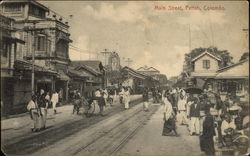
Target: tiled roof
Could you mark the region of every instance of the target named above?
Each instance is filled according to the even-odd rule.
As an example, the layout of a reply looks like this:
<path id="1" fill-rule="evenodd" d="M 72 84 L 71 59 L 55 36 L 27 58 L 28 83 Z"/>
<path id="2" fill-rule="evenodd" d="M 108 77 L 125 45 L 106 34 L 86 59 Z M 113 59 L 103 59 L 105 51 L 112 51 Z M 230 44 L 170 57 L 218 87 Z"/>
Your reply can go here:
<path id="1" fill-rule="evenodd" d="M 75 67 L 81 68 L 81 67 L 89 71 L 90 72 L 92 72 L 94 74 L 102 74 L 100 69 L 99 67 L 99 63 L 100 65 L 101 61 L 91 60 L 86 60 L 84 61 L 71 61 L 71 65 Z"/>
<path id="2" fill-rule="evenodd" d="M 75 70 L 73 67 L 69 67 L 68 72 L 69 76 L 73 77 L 82 78 L 87 78 L 92 76 L 86 72 L 82 71 Z"/>

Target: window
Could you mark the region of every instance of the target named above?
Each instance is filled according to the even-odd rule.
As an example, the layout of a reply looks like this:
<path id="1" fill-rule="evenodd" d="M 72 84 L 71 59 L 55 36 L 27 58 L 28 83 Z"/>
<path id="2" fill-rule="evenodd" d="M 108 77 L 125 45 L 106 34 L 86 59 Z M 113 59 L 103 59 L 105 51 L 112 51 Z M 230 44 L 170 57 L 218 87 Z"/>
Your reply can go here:
<path id="1" fill-rule="evenodd" d="M 29 15 L 31 15 L 44 18 L 45 16 L 45 11 L 33 5 L 30 5 L 29 8 Z"/>
<path id="2" fill-rule="evenodd" d="M 63 40 L 59 40 L 56 46 L 56 51 L 57 55 L 63 57 L 67 57 L 68 55 L 68 42 L 67 42 Z"/>
<path id="3" fill-rule="evenodd" d="M 4 42 L 3 43 L 2 56 L 5 57 L 9 56 L 8 55 L 9 52 L 10 54 L 11 48 L 11 44 Z"/>
<path id="4" fill-rule="evenodd" d="M 209 69 L 210 67 L 210 60 L 203 60 L 203 68 L 205 69 Z"/>
<path id="5" fill-rule="evenodd" d="M 39 36 L 35 37 L 35 50 L 38 51 L 45 51 L 46 44 L 46 40 L 45 36 Z"/>
<path id="6" fill-rule="evenodd" d="M 21 12 L 21 5 L 19 4 L 5 4 L 5 6 L 4 11 L 7 12 Z"/>

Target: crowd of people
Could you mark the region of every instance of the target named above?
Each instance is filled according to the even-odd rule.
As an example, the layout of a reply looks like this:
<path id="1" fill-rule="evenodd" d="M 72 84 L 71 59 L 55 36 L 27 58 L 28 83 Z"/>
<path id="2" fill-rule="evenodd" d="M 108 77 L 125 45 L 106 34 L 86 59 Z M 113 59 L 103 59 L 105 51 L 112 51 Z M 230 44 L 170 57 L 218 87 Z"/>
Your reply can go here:
<path id="1" fill-rule="evenodd" d="M 167 136 L 171 135 L 178 136 L 176 125 L 176 121 L 181 125 L 186 125 L 189 132 L 190 136 L 199 136 L 201 150 L 205 152 L 208 155 L 215 155 L 214 139 L 218 141 L 218 148 L 222 148 L 226 147 L 229 148 L 236 146 L 241 149 L 241 152 L 246 152 L 249 139 L 249 116 L 242 113 L 243 109 L 239 104 L 236 97 L 228 94 L 225 99 L 222 100 L 220 95 L 213 93 L 211 89 L 202 91 L 199 93 L 188 92 L 181 88 L 174 88 L 163 90 L 152 88 L 151 89 L 145 88 L 142 93 L 143 105 L 144 111 L 148 111 L 149 103 L 149 95 L 151 92 L 154 103 L 162 103 L 164 106 L 164 123 L 162 135 Z M 131 91 L 129 87 L 122 87 L 118 90 L 110 89 L 98 89 L 94 92 L 94 96 L 90 99 L 85 99 L 78 90 L 74 90 L 73 103 L 74 106 L 73 111 L 79 113 L 81 105 L 88 105 L 87 111 L 94 107 L 99 107 L 99 114 L 103 117 L 105 108 L 109 103 L 111 107 L 115 98 L 119 98 L 120 104 L 124 105 L 124 109 L 126 110 L 130 108 L 130 95 Z M 50 93 L 41 89 L 39 92 L 32 96 L 32 98 L 28 104 L 27 108 L 33 121 L 32 131 L 36 132 L 46 128 L 46 120 L 49 106 L 51 107 L 55 115 L 57 112 L 56 107 L 59 102 L 59 93 L 53 92 L 50 98 Z"/>
<path id="2" fill-rule="evenodd" d="M 81 106 L 82 108 L 83 106 L 85 110 L 84 114 L 89 117 L 89 116 L 94 114 L 95 113 L 97 109 L 99 115 L 104 116 L 104 112 L 105 108 L 108 104 L 112 107 L 115 99 L 116 99 L 117 95 L 119 95 L 120 103 L 124 105 L 125 110 L 129 109 L 130 99 L 130 88 L 128 87 L 120 87 L 119 91 L 111 88 L 111 89 L 104 88 L 96 89 L 91 98 L 87 98 L 82 95 L 81 94 L 79 90 L 73 90 L 70 97 L 71 97 L 71 101 L 73 105 L 73 113 L 79 114 Z M 60 97 L 61 92 L 59 90 L 58 92 L 54 91 L 53 93 L 47 92 L 43 89 L 40 90 L 32 96 L 27 106 L 27 110 L 29 111 L 31 119 L 32 119 L 33 123 L 32 131 L 37 132 L 42 130 L 46 128 L 46 121 L 48 112 L 48 108 L 52 108 L 54 114 L 57 114 L 57 110 L 56 108 L 58 105 L 62 100 L 60 100 L 61 95 Z"/>
<path id="3" fill-rule="evenodd" d="M 33 124 L 32 131 L 37 132 L 46 128 L 46 122 L 48 110 L 49 107 L 52 107 L 55 115 L 57 113 L 56 108 L 56 106 L 59 102 L 59 97 L 60 95 L 56 91 L 52 93 L 51 98 L 50 97 L 50 92 L 48 92 L 46 93 L 42 88 L 40 91 L 33 95 L 32 96 L 27 106 L 27 110 L 29 111 L 31 119 L 33 120 Z"/>
<path id="4" fill-rule="evenodd" d="M 196 93 L 188 93 L 183 89 L 175 88 L 162 91 L 162 101 L 164 105 L 164 121 L 163 131 L 162 135 L 166 136 L 173 135 L 178 136 L 176 128 L 176 124 L 177 120 L 180 125 L 186 125 L 191 136 L 199 136 L 201 150 L 205 152 L 208 155 L 215 155 L 214 139 L 218 141 L 218 148 L 221 149 L 225 148 L 229 149 L 235 147 L 240 148 L 242 153 L 246 153 L 248 148 L 249 134 L 249 116 L 241 114 L 242 108 L 237 100 L 236 96 L 228 95 L 223 101 L 218 94 L 213 93 L 211 89 L 205 90 L 198 94 Z"/>

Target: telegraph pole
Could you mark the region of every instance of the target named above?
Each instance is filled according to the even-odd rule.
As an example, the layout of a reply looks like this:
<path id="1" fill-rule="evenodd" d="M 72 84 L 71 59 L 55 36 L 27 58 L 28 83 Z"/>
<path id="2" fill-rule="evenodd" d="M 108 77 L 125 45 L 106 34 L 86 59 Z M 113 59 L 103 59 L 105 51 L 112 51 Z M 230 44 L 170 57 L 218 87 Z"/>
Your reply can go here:
<path id="1" fill-rule="evenodd" d="M 31 41 L 32 45 L 31 51 L 32 55 L 32 64 L 31 79 L 31 91 L 33 95 L 35 92 L 35 68 L 34 70 L 35 66 L 34 68 L 35 64 L 35 45 L 36 47 L 35 39 L 36 31 L 41 29 L 38 28 L 38 29 L 35 28 L 35 24 L 39 22 L 35 21 L 31 22 L 33 23 L 33 28 L 24 28 L 24 31 L 29 32 L 31 32 L 31 35 L 33 39 L 33 41 Z"/>
<path id="2" fill-rule="evenodd" d="M 108 52 L 107 49 L 104 49 L 104 52 L 100 52 L 104 55 L 105 59 L 104 57 L 104 64 L 106 67 L 106 64 L 107 66 L 106 61 L 108 54 L 112 53 L 110 52 Z"/>
<path id="3" fill-rule="evenodd" d="M 191 53 L 191 36 L 190 23 L 189 26 L 189 50 Z"/>
<path id="4" fill-rule="evenodd" d="M 126 61 L 127 63 L 128 68 L 130 65 L 130 63 L 134 62 L 129 58 L 126 58 L 128 59 L 125 59 L 125 63 Z"/>

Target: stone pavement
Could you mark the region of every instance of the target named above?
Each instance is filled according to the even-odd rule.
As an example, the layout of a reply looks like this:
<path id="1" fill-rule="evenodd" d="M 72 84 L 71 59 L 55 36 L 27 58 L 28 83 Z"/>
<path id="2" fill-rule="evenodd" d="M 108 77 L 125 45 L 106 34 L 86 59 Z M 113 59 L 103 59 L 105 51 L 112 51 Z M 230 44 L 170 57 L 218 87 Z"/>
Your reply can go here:
<path id="1" fill-rule="evenodd" d="M 28 112 L 15 117 L 11 117 L 7 119 L 2 119 L 1 122 L 1 142 L 9 141 L 15 138 L 19 138 L 24 137 L 27 135 L 31 134 L 31 128 L 33 123 Z M 51 127 L 54 125 L 68 123 L 83 119 L 83 115 L 79 115 L 73 114 L 72 115 L 73 105 L 63 105 L 65 106 L 57 107 L 57 112 L 56 116 L 51 108 L 48 111 L 47 120 L 47 124 L 46 122 L 47 127 Z M 141 95 L 131 95 L 131 101 L 141 98 Z M 114 105 L 119 105 L 118 97 L 114 100 Z M 105 109 L 109 109 L 112 108 L 108 105 Z"/>
<path id="2" fill-rule="evenodd" d="M 155 113 L 147 123 L 136 133 L 134 137 L 131 138 L 128 142 L 117 154 L 118 155 L 148 155 L 146 156 L 155 155 L 161 155 L 182 156 L 186 156 L 190 155 L 190 156 L 200 155 L 204 154 L 200 151 L 199 141 L 199 137 L 197 136 L 190 136 L 189 134 L 186 126 L 180 126 L 178 122 L 177 124 L 177 132 L 181 135 L 177 137 L 173 136 L 162 136 L 163 124 L 164 124 L 163 117 L 163 106 L 160 106 L 159 110 Z"/>

